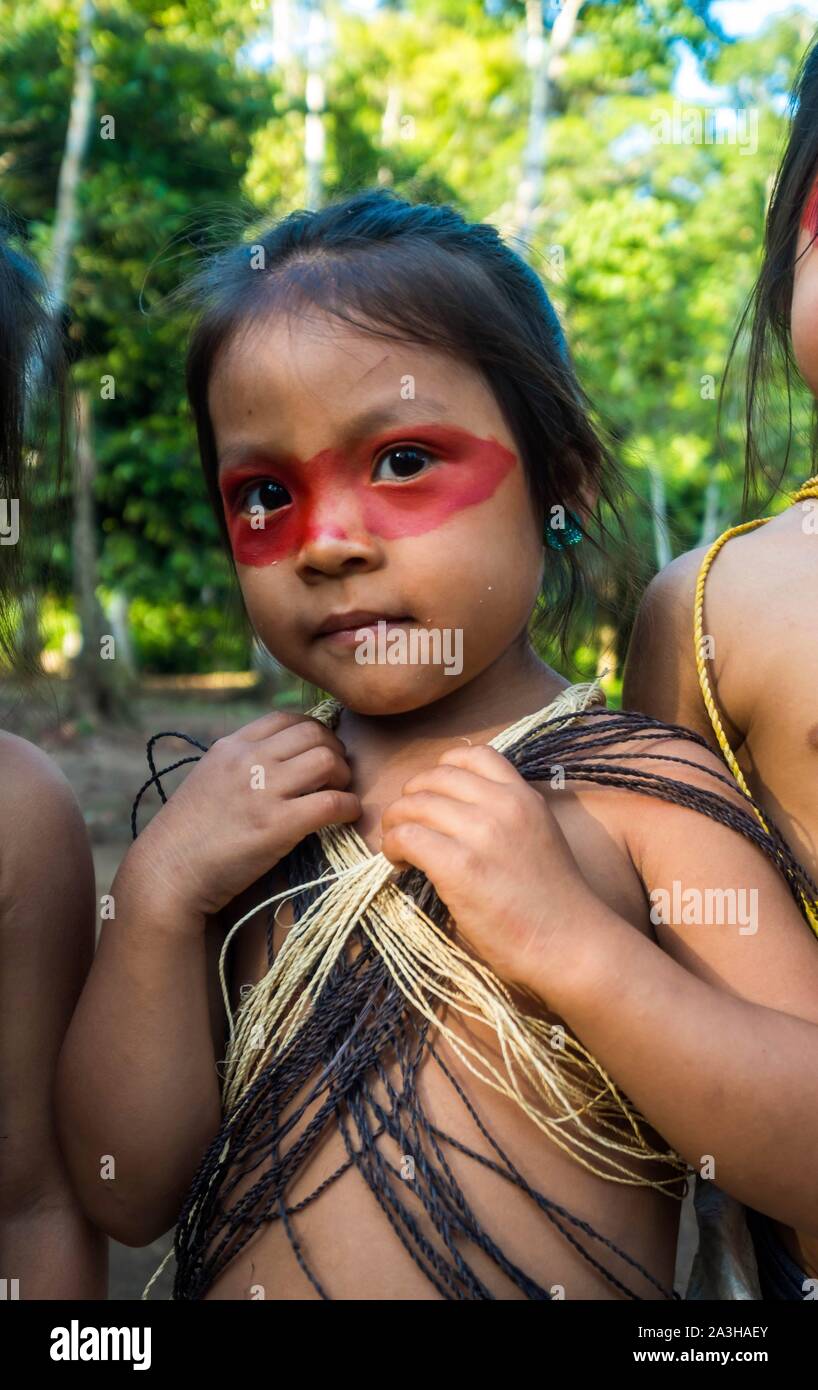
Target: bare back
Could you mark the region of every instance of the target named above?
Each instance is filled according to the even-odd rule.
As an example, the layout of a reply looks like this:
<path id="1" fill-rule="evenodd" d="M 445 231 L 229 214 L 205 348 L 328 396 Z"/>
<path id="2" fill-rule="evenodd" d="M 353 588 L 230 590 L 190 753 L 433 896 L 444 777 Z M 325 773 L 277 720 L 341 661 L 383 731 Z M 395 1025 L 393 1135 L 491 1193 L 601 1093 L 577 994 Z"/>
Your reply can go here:
<path id="1" fill-rule="evenodd" d="M 716 557 L 706 581 L 703 628 L 710 684 L 723 728 L 748 787 L 762 810 L 770 815 L 814 882 L 818 879 L 818 501 L 799 503 L 755 530 L 731 538 Z M 635 627 L 625 675 L 623 706 L 695 729 L 717 749 L 718 742 L 705 705 L 696 668 L 693 623 L 697 578 L 708 548 L 701 548 L 676 559 L 649 586 Z M 818 1240 L 777 1227 L 791 1254 L 808 1270 L 818 1269 Z"/>
<path id="2" fill-rule="evenodd" d="M 730 539 L 716 558 L 705 585 L 704 632 L 712 658 L 709 667 L 710 681 L 727 737 L 750 788 L 762 808 L 768 811 L 811 876 L 818 882 L 818 535 L 804 529 L 805 505 L 801 503 L 754 531 Z M 706 550 L 701 548 L 674 561 L 650 586 L 635 629 L 626 672 L 624 705 L 694 729 L 718 747 L 700 690 L 694 659 L 693 618 L 696 578 Z"/>

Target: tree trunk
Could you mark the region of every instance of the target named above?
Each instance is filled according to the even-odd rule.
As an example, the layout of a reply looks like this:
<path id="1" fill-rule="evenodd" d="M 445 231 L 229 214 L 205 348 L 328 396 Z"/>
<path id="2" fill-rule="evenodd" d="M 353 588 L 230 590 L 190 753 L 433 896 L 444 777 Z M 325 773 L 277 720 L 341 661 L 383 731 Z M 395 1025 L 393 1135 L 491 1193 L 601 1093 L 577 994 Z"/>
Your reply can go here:
<path id="1" fill-rule="evenodd" d="M 33 586 L 28 586 L 21 596 L 20 603 L 20 621 L 18 633 L 18 648 L 22 669 L 27 675 L 29 671 L 37 672 L 41 670 L 40 661 L 43 643 L 40 622 L 40 612 L 39 595 Z"/>
<path id="2" fill-rule="evenodd" d="M 311 210 L 319 210 L 323 201 L 323 187 L 325 156 L 325 130 L 324 126 L 325 90 L 323 71 L 325 60 L 327 28 L 326 20 L 320 5 L 310 10 L 308 24 L 306 87 L 305 94 L 307 110 L 305 120 L 306 207 Z"/>
<path id="3" fill-rule="evenodd" d="M 92 0 L 83 0 L 80 16 L 73 89 L 65 144 L 58 182 L 58 192 L 47 279 L 49 313 L 59 322 L 64 304 L 70 256 L 76 236 L 76 193 L 90 126 L 93 93 L 91 67 L 93 57 L 90 40 L 93 11 Z M 24 630 L 21 637 L 33 670 L 39 667 L 41 647 L 33 648 L 40 639 L 39 594 L 31 587 L 23 615 Z M 27 390 L 32 400 L 38 392 L 43 368 L 40 358 L 35 355 Z"/>
<path id="4" fill-rule="evenodd" d="M 116 658 L 121 662 L 123 671 L 130 680 L 135 674 L 135 666 L 130 637 L 128 619 L 129 606 L 127 598 L 120 590 L 115 590 L 112 594 L 106 610 L 106 617 L 115 642 Z"/>
<path id="5" fill-rule="evenodd" d="M 92 72 L 93 52 L 91 39 L 94 11 L 92 0 L 82 0 L 73 87 L 66 139 L 59 173 L 56 211 L 51 251 L 51 262 L 48 279 L 53 313 L 58 316 L 64 306 L 71 259 L 78 234 L 77 193 L 89 137 L 93 110 L 93 77 Z"/>
<path id="6" fill-rule="evenodd" d="M 530 100 L 527 139 L 513 222 L 517 236 L 528 242 L 534 229 L 536 214 L 541 205 L 545 178 L 547 127 L 550 87 L 559 75 L 564 56 L 573 38 L 583 0 L 565 0 L 552 27 L 550 42 L 546 43 L 542 12 L 542 0 L 526 0 L 526 62 L 530 75 Z"/>
<path id="7" fill-rule="evenodd" d="M 74 595 L 82 633 L 82 645 L 74 664 L 74 695 L 78 710 L 84 717 L 93 720 L 100 715 L 110 718 L 127 718 L 129 713 L 127 663 L 122 659 L 96 593 L 96 583 L 98 570 L 94 489 L 96 462 L 93 442 L 91 400 L 88 390 L 79 390 L 77 397 L 77 435 L 75 448 L 74 485 L 73 549 Z"/>
<path id="8" fill-rule="evenodd" d="M 668 565 L 673 557 L 667 515 L 666 489 L 662 472 L 654 465 L 649 465 L 649 476 L 650 480 L 655 553 L 657 570 L 662 570 Z"/>
<path id="9" fill-rule="evenodd" d="M 699 545 L 710 545 L 717 537 L 719 533 L 720 493 L 720 487 L 717 479 L 711 479 L 707 485 L 705 493 L 705 508 Z"/>
<path id="10" fill-rule="evenodd" d="M 300 96 L 300 80 L 299 65 L 294 53 L 293 39 L 294 33 L 294 12 L 293 0 L 272 0 L 272 19 L 274 50 L 276 71 L 281 81 L 283 90 L 292 103 Z"/>
<path id="11" fill-rule="evenodd" d="M 127 707 L 122 695 L 124 663 L 103 659 L 100 644 L 107 627 L 96 595 L 98 574 L 93 492 L 96 467 L 92 435 L 92 411 L 88 391 L 77 392 L 77 433 L 74 477 L 73 554 L 75 599 L 82 632 L 82 649 L 75 665 L 77 703 L 86 717 L 123 715 Z M 93 117 L 93 61 L 92 34 L 95 15 L 93 0 L 82 0 L 69 120 L 59 175 L 57 201 L 48 280 L 52 313 L 59 317 L 66 301 L 71 263 L 79 232 L 78 194 Z"/>

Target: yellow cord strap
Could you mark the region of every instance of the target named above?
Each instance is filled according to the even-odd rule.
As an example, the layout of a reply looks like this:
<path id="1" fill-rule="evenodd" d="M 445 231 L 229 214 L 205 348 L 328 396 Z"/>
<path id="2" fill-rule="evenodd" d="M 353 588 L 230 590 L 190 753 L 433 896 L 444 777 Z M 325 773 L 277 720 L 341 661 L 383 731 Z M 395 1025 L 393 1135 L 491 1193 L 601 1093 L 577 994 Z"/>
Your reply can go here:
<path id="1" fill-rule="evenodd" d="M 811 498 L 818 499 L 818 473 L 805 482 L 805 483 L 793 496 L 791 500 L 793 504 Z"/>
<path id="2" fill-rule="evenodd" d="M 739 787 L 749 802 L 754 813 L 766 832 L 769 828 L 749 789 L 724 730 L 708 676 L 704 648 L 703 622 L 705 586 L 708 575 L 718 553 L 731 538 L 754 530 L 772 518 L 765 517 L 728 529 L 709 548 L 698 573 L 694 609 L 694 644 L 696 667 L 701 691 L 706 710 L 725 761 Z M 818 498 L 818 475 L 814 475 L 791 497 L 792 504 L 812 498 Z M 818 906 L 800 893 L 804 913 L 814 932 L 818 937 Z"/>

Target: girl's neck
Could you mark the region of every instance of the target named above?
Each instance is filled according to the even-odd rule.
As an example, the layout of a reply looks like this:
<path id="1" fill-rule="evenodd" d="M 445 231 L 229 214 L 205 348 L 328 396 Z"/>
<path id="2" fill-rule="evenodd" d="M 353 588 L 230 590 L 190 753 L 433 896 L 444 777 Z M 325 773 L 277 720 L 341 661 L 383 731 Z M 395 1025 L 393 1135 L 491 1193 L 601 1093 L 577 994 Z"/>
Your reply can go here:
<path id="1" fill-rule="evenodd" d="M 477 741 L 486 741 L 517 720 L 551 702 L 568 683 L 537 657 L 531 647 L 527 634 L 523 632 L 489 667 L 469 682 L 430 704 L 399 714 L 371 716 L 343 709 L 336 731 L 349 748 L 384 759 L 421 744 L 428 749 L 449 744 L 459 737 L 469 737 Z"/>

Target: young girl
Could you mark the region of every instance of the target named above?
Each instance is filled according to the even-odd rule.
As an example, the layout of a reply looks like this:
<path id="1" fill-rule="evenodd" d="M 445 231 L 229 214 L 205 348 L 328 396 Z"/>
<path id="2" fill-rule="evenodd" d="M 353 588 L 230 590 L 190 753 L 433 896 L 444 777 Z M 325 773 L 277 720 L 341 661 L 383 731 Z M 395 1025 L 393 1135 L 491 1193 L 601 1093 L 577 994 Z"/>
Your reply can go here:
<path id="1" fill-rule="evenodd" d="M 726 533 L 715 544 L 675 559 L 649 586 L 635 627 L 625 681 L 624 705 L 696 729 L 723 753 L 740 786 L 749 788 L 765 814 L 774 818 L 796 856 L 818 878 L 818 639 L 815 628 L 815 599 L 818 592 L 818 476 L 811 477 L 795 493 L 789 508 L 764 524 L 755 522 Z M 767 389 L 779 379 L 770 369 L 776 351 L 783 360 L 788 393 L 791 369 L 798 371 L 814 396 L 818 393 L 818 250 L 818 45 L 805 55 L 794 96 L 795 113 L 785 154 L 776 178 L 767 219 L 763 264 L 751 301 L 753 314 L 747 402 L 746 494 L 762 475 L 777 485 L 789 456 L 789 443 L 776 477 L 766 465 L 759 441 Z M 756 1242 L 762 1286 L 768 1296 L 800 1298 L 801 1270 L 818 1277 L 818 1243 L 813 1232 L 794 1234 L 751 1213 L 750 1226 Z M 818 906 L 810 914 L 818 933 Z"/>
<path id="2" fill-rule="evenodd" d="M 818 1132 L 818 952 L 760 828 L 710 753 L 689 737 L 597 709 L 593 690 L 570 686 L 535 655 L 528 628 L 541 586 L 552 628 L 568 620 L 597 499 L 610 496 L 610 462 L 588 420 L 555 318 L 537 278 L 490 227 L 373 190 L 320 211 L 294 214 L 203 271 L 187 375 L 206 479 L 256 632 L 281 663 L 336 698 L 309 717 L 272 712 L 213 744 L 134 843 L 113 883 L 114 906 L 60 1060 L 61 1131 L 88 1213 L 117 1240 L 141 1246 L 178 1221 L 176 1298 L 656 1298 L 670 1296 L 685 1164 L 709 1165 L 724 1187 L 785 1223 L 818 1231 L 818 1191 L 807 1181 Z M 694 906 L 724 892 L 755 906 L 731 923 L 655 908 L 681 886 Z M 461 634 L 460 663 L 401 658 L 411 635 Z M 227 1018 L 219 996 L 218 956 L 228 928 L 244 921 L 226 954 Z M 399 657 L 373 660 L 379 640 Z M 217 1067 L 227 1045 L 223 1095 Z"/>
<path id="3" fill-rule="evenodd" d="M 106 1287 L 106 1242 L 82 1213 L 57 1141 L 53 1093 L 55 1068 L 64 1033 L 93 955 L 95 914 L 93 865 L 88 837 L 78 805 L 61 771 L 34 745 L 5 728 L 0 731 L 0 1100 L 3 1116 L 2 1178 L 0 1182 L 0 1276 L 6 1281 L 7 1297 L 21 1299 L 102 1298 Z M 0 240 L 0 648 L 5 664 L 20 680 L 29 677 L 15 637 L 16 602 L 22 593 L 22 557 L 32 520 L 23 447 L 32 440 L 32 378 L 64 402 L 64 363 L 61 346 L 42 303 L 44 288 L 35 267 Z M 4 724 L 13 711 L 3 709 Z"/>

